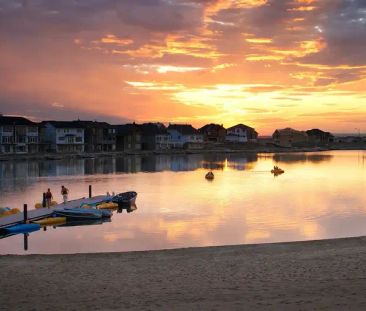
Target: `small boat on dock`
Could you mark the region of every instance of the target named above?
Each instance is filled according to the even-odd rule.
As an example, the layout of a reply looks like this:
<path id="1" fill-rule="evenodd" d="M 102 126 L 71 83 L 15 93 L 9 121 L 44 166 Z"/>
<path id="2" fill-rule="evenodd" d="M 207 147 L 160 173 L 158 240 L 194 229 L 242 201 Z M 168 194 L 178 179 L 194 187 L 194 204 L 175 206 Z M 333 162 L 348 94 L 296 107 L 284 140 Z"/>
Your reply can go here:
<path id="1" fill-rule="evenodd" d="M 103 202 L 105 203 L 98 204 L 96 207 L 99 209 L 112 209 L 110 210 L 118 209 L 118 203 L 108 202 Z"/>
<path id="2" fill-rule="evenodd" d="M 36 220 L 32 222 L 34 223 L 39 224 L 42 226 L 49 226 L 58 225 L 66 223 L 66 217 L 48 217 L 40 220 Z"/>
<path id="3" fill-rule="evenodd" d="M 16 208 L 2 207 L 0 207 L 0 217 L 5 217 L 11 215 L 17 214 L 20 213 L 20 210 Z"/>
<path id="4" fill-rule="evenodd" d="M 117 203 L 119 207 L 129 205 L 134 205 L 136 200 L 137 194 L 137 192 L 133 191 L 129 191 L 127 192 L 121 193 L 112 197 L 111 202 L 113 203 Z"/>
<path id="5" fill-rule="evenodd" d="M 54 210 L 54 215 L 58 216 L 59 217 L 65 217 L 68 219 L 88 219 L 86 220 L 100 219 L 104 216 L 102 210 L 100 210 L 92 208 L 58 208 Z"/>
<path id="6" fill-rule="evenodd" d="M 33 223 L 31 224 L 20 224 L 0 229 L 0 234 L 6 235 L 8 234 L 12 234 L 29 233 L 40 230 L 41 226 L 42 225 L 38 224 Z"/>

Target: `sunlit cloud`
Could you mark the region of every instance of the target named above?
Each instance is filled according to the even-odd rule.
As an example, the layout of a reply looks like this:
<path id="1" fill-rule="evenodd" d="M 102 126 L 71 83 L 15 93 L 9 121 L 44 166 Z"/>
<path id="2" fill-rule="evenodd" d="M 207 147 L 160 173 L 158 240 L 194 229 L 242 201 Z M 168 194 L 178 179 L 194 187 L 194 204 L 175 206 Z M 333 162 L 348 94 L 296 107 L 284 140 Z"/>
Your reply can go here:
<path id="1" fill-rule="evenodd" d="M 127 84 L 135 88 L 143 90 L 151 90 L 156 91 L 163 90 L 167 91 L 184 89 L 184 86 L 178 84 L 176 85 L 171 85 L 167 83 L 144 82 L 143 82 L 125 81 Z"/>
<path id="2" fill-rule="evenodd" d="M 17 114 L 21 111 L 26 115 L 65 119 L 80 115 L 105 117 L 109 120 L 162 121 L 169 122 L 184 121 L 199 126 L 212 121 L 230 125 L 236 122 L 248 122 L 260 130 L 269 133 L 272 126 L 323 126 L 332 131 L 347 131 L 351 120 L 366 120 L 365 101 L 366 60 L 364 51 L 366 47 L 366 5 L 363 0 L 345 1 L 287 0 L 258 0 L 122 1 L 113 3 L 107 0 L 89 1 L 82 5 L 61 0 L 51 4 L 44 0 L 30 0 L 12 5 L 0 1 L 0 38 L 2 42 L 0 64 L 0 100 L 3 113 Z M 348 114 L 344 114 L 344 122 L 321 121 L 317 114 L 345 111 L 344 107 L 353 109 L 359 113 L 360 118 Z"/>

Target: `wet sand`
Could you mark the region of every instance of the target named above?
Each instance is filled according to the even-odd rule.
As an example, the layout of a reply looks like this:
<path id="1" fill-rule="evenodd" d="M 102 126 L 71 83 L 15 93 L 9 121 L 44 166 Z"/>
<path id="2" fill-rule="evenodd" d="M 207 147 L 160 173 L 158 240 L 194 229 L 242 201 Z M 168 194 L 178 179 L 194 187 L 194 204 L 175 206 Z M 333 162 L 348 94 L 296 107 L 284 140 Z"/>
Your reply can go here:
<path id="1" fill-rule="evenodd" d="M 120 253 L 54 255 L 0 256 L 0 310 L 109 310 L 118 309 L 151 310 L 366 310 L 366 237 L 342 239 L 289 243 L 196 248 L 156 251 Z"/>

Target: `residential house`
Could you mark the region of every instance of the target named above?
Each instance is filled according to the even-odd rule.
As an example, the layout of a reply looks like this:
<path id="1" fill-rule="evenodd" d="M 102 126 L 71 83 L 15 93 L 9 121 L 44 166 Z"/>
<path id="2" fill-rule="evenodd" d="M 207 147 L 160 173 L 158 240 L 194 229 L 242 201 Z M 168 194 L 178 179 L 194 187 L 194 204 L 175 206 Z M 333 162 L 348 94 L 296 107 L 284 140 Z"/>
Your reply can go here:
<path id="1" fill-rule="evenodd" d="M 287 128 L 283 129 L 278 129 L 274 132 L 272 136 L 274 143 L 278 144 L 279 145 L 289 147 L 295 145 L 299 145 L 308 143 L 308 135 L 306 132 L 302 131 L 295 130 L 291 128 Z"/>
<path id="2" fill-rule="evenodd" d="M 167 129 L 167 130 L 170 135 L 170 144 L 172 148 L 202 148 L 203 142 L 203 135 L 196 129 L 192 125 L 184 124 L 170 124 Z"/>
<path id="3" fill-rule="evenodd" d="M 38 124 L 31 121 L 23 117 L 7 116 L 0 115 L 0 153 L 37 153 L 39 150 L 39 131 Z"/>
<path id="4" fill-rule="evenodd" d="M 84 152 L 84 127 L 76 121 L 43 121 L 41 124 L 41 142 L 43 151 L 48 152 L 67 153 L 80 152 Z"/>
<path id="5" fill-rule="evenodd" d="M 244 142 L 252 141 L 256 141 L 258 136 L 258 134 L 255 130 L 255 129 L 246 125 L 242 124 L 238 124 L 236 125 L 231 127 L 226 130 L 226 135 L 225 140 L 229 142 L 246 143 Z"/>
<path id="6" fill-rule="evenodd" d="M 215 124 L 211 123 L 204 126 L 199 129 L 198 131 L 203 135 L 204 141 L 209 142 L 223 142 L 225 141 L 226 133 L 226 129 L 222 126 L 224 125 Z"/>
<path id="7" fill-rule="evenodd" d="M 316 145 L 321 145 L 328 144 L 334 142 L 334 136 L 329 132 L 325 132 L 319 129 L 314 129 L 306 131 L 307 134 L 310 142 Z"/>
<path id="8" fill-rule="evenodd" d="M 161 123 L 144 123 L 139 126 L 141 130 L 142 134 L 142 150 L 161 150 L 170 148 L 170 135 L 167 130 L 165 126 Z"/>
<path id="9" fill-rule="evenodd" d="M 79 120 L 74 122 L 78 123 L 77 124 L 84 128 L 84 138 L 85 152 L 108 152 L 116 150 L 116 131 L 115 127 L 105 122 L 89 121 L 81 121 Z"/>
<path id="10" fill-rule="evenodd" d="M 140 127 L 137 124 L 133 123 L 132 124 L 118 125 L 116 127 L 116 150 L 119 151 L 137 151 L 141 150 L 142 135 Z"/>

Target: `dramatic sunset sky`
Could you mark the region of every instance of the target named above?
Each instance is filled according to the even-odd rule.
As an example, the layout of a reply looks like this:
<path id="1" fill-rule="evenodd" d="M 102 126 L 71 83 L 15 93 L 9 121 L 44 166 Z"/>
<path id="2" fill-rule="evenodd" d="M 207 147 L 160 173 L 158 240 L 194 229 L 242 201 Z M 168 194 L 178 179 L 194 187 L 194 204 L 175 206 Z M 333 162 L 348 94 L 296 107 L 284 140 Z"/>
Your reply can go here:
<path id="1" fill-rule="evenodd" d="M 3 114 L 20 115 L 36 120 L 48 119 L 71 120 L 75 118 L 105 120 L 113 123 L 133 121 L 139 122 L 152 121 L 190 123 L 197 127 L 213 121 L 228 126 L 241 122 L 254 127 L 263 135 L 271 134 L 274 129 L 290 126 L 301 130 L 317 127 L 335 132 L 366 132 L 366 0 L 111 0 L 28 0 L 18 1 L 0 0 L 0 110 Z"/>

